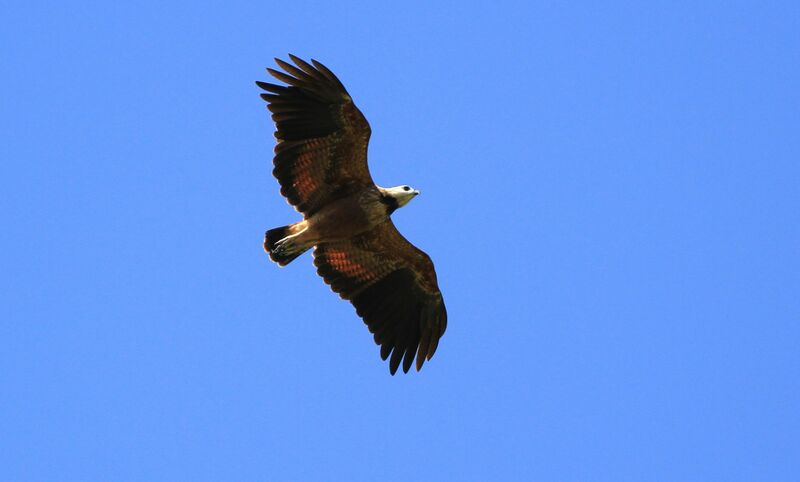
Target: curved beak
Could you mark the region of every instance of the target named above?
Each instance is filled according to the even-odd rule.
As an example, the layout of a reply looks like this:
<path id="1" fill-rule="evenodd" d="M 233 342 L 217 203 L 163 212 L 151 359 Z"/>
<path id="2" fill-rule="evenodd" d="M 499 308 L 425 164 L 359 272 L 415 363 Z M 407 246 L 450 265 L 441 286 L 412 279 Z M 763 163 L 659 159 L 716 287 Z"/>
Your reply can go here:
<path id="1" fill-rule="evenodd" d="M 413 193 L 414 196 L 416 196 L 420 194 L 420 191 L 418 190 L 414 190 Z"/>

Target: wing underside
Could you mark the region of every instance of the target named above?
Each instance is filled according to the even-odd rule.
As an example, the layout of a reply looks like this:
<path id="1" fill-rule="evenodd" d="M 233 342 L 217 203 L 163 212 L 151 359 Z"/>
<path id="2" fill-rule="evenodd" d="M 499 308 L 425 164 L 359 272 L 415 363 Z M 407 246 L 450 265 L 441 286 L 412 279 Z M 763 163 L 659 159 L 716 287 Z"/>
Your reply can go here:
<path id="1" fill-rule="evenodd" d="M 316 60 L 309 63 L 290 55 L 294 65 L 276 58 L 277 63 L 285 72 L 267 68 L 272 76 L 289 85 L 279 85 L 258 81 L 257 85 L 265 91 L 261 96 L 267 103 L 276 127 L 275 136 L 278 140 L 275 150 L 273 174 L 281 184 L 281 192 L 296 209 L 308 217 L 332 200 L 373 184 L 367 165 L 367 148 L 371 131 L 368 123 L 341 83 L 330 70 Z"/>
<path id="2" fill-rule="evenodd" d="M 402 237 L 391 221 L 387 220 L 372 231 L 348 241 L 322 244 L 315 249 L 314 260 L 318 272 L 335 292 L 352 303 L 380 346 L 382 359 L 390 358 L 390 370 L 393 375 L 402 362 L 404 372 L 408 371 L 416 357 L 417 370 L 432 357 L 446 328 L 447 318 L 445 306 L 439 290 L 433 265 L 428 256 Z"/>

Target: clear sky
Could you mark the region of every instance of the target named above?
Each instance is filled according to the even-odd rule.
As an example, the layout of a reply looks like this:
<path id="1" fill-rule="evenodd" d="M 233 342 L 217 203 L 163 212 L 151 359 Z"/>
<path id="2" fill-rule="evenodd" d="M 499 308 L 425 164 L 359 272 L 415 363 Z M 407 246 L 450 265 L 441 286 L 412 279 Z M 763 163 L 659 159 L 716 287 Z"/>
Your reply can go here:
<path id="1" fill-rule="evenodd" d="M 0 158 L 0 348 L 0 479 L 14 481 L 460 480 L 623 481 L 799 480 L 800 456 L 800 2 L 419 2 L 217 2 L 25 2 L 0 6 Z M 371 173 L 381 185 L 411 184 L 423 194 L 393 216 L 399 229 L 434 259 L 450 322 L 436 356 L 419 372 L 391 377 L 364 324 L 316 276 L 308 254 L 283 270 L 269 262 L 261 247 L 264 230 L 298 220 L 270 175 L 274 128 L 253 81 L 268 79 L 263 69 L 289 52 L 323 61 L 340 77 L 372 125 Z"/>

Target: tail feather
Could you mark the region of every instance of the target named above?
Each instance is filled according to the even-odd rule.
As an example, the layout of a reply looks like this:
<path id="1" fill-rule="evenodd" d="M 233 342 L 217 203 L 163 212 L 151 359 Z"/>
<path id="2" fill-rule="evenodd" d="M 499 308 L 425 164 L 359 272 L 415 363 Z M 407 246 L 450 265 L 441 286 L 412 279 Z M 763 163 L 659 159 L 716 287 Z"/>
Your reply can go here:
<path id="1" fill-rule="evenodd" d="M 305 228 L 305 222 L 301 222 L 268 230 L 265 235 L 264 248 L 272 260 L 281 266 L 285 266 L 309 249 L 312 246 L 305 246 L 301 244 L 292 236 L 297 234 Z"/>

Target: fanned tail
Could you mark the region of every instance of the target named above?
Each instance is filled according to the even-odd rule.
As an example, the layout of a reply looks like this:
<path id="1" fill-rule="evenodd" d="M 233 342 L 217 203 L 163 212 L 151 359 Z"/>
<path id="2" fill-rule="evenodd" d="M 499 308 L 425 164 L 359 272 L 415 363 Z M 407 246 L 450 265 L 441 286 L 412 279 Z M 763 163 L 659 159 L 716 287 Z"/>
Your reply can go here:
<path id="1" fill-rule="evenodd" d="M 285 266 L 312 247 L 303 245 L 297 238 L 300 233 L 306 228 L 306 221 L 302 221 L 297 223 L 268 230 L 265 235 L 264 248 L 272 260 L 281 266 Z"/>

